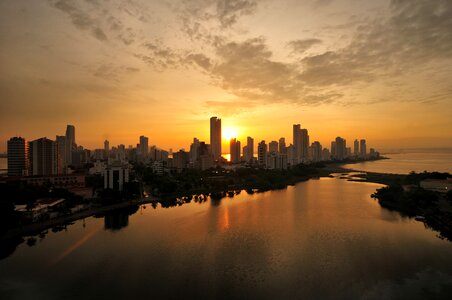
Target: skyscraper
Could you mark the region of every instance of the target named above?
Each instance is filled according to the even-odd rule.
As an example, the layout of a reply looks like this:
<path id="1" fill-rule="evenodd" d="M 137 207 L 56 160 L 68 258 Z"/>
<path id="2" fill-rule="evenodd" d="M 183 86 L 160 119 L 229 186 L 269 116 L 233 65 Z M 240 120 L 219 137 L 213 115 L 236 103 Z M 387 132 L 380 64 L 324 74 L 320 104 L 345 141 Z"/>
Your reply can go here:
<path id="1" fill-rule="evenodd" d="M 27 171 L 28 165 L 28 148 L 25 139 L 18 137 L 13 137 L 8 140 L 7 144 L 8 176 L 20 176 L 27 175 L 28 169 Z"/>
<path id="2" fill-rule="evenodd" d="M 287 154 L 287 150 L 285 140 L 284 136 L 283 138 L 282 136 L 279 140 L 279 153 L 283 154 Z"/>
<path id="3" fill-rule="evenodd" d="M 361 139 L 360 142 L 360 153 L 361 157 L 365 158 L 367 154 L 366 144 L 366 140 L 365 139 Z"/>
<path id="4" fill-rule="evenodd" d="M 294 124 L 293 127 L 293 148 L 294 146 L 293 152 L 294 150 L 293 157 L 293 163 L 297 164 L 298 163 L 300 162 L 302 154 L 302 142 L 301 129 L 300 124 Z"/>
<path id="5" fill-rule="evenodd" d="M 105 140 L 104 143 L 104 151 L 106 155 L 107 156 L 108 156 L 110 149 L 110 145 L 108 140 Z"/>
<path id="6" fill-rule="evenodd" d="M 258 161 L 259 165 L 264 166 L 266 165 L 267 150 L 267 146 L 264 140 L 258 144 Z"/>
<path id="7" fill-rule="evenodd" d="M 67 150 L 67 141 L 66 136 L 58 136 L 57 134 L 56 138 L 56 142 L 57 160 L 57 173 L 60 174 L 64 174 L 66 173 L 66 169 L 68 165 Z"/>
<path id="8" fill-rule="evenodd" d="M 301 135 L 301 158 L 304 163 L 308 158 L 309 154 L 308 148 L 309 150 L 309 139 L 308 130 L 306 129 L 301 129 L 300 133 Z"/>
<path id="9" fill-rule="evenodd" d="M 241 148 L 240 141 L 237 141 L 236 138 L 232 138 L 230 141 L 230 159 L 231 163 L 238 163 L 240 162 L 241 152 L 240 154 Z"/>
<path id="10" fill-rule="evenodd" d="M 221 156 L 222 151 L 221 150 L 221 119 L 220 119 L 216 117 L 211 117 L 210 120 L 210 140 L 211 152 L 213 156 L 214 160 L 219 160 Z"/>
<path id="11" fill-rule="evenodd" d="M 75 127 L 72 125 L 67 125 L 66 134 L 66 160 L 68 165 L 72 164 L 72 150 L 75 149 L 75 143 L 76 145 L 75 136 Z"/>
<path id="12" fill-rule="evenodd" d="M 148 137 L 144 136 L 140 136 L 139 141 L 138 149 L 139 155 L 143 156 L 141 157 L 145 157 L 148 155 L 149 149 L 148 144 L 149 140 Z"/>
<path id="13" fill-rule="evenodd" d="M 252 161 L 252 160 L 254 156 L 254 139 L 248 136 L 247 139 L 246 152 L 243 153 L 245 158 L 245 161 L 248 162 Z"/>
<path id="14" fill-rule="evenodd" d="M 278 142 L 274 141 L 271 141 L 269 144 L 269 152 L 272 152 L 277 153 L 278 151 Z"/>
<path id="15" fill-rule="evenodd" d="M 360 152 L 359 151 L 359 141 L 356 139 L 355 138 L 354 145 L 354 150 L 353 154 L 356 156 L 358 156 Z"/>
<path id="16" fill-rule="evenodd" d="M 56 143 L 53 141 L 44 137 L 33 141 L 29 142 L 29 153 L 28 151 L 29 159 L 29 175 L 53 175 L 57 174 L 58 170 L 57 157 L 57 150 Z"/>
<path id="17" fill-rule="evenodd" d="M 346 140 L 340 137 L 336 137 L 335 142 L 335 158 L 339 160 L 341 160 L 345 158 L 346 156 Z"/>

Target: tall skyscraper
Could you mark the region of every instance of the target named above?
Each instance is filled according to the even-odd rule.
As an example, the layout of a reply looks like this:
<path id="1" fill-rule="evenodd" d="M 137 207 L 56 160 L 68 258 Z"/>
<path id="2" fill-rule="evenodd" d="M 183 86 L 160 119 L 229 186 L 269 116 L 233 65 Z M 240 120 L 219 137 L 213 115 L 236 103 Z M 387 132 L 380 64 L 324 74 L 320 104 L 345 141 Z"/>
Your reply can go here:
<path id="1" fill-rule="evenodd" d="M 65 174 L 68 165 L 67 150 L 67 141 L 66 136 L 58 136 L 57 134 L 55 144 L 56 142 L 57 160 L 57 173 L 60 174 Z"/>
<path id="2" fill-rule="evenodd" d="M 190 147 L 189 159 L 190 163 L 194 163 L 198 161 L 200 156 L 199 150 L 200 144 L 200 143 L 199 139 L 195 138 L 194 137 L 193 142 Z"/>
<path id="3" fill-rule="evenodd" d="M 306 129 L 301 129 L 300 133 L 301 135 L 301 158 L 303 162 L 307 161 L 309 154 L 309 150 L 308 152 L 309 146 L 309 139 L 308 130 Z"/>
<path id="4" fill-rule="evenodd" d="M 28 171 L 28 148 L 25 139 L 20 137 L 13 137 L 8 140 L 7 145 L 8 176 L 20 176 L 27 175 Z"/>
<path id="5" fill-rule="evenodd" d="M 108 140 L 105 140 L 104 143 L 104 151 L 107 156 L 108 156 L 108 155 L 110 151 L 110 145 Z"/>
<path id="6" fill-rule="evenodd" d="M 363 158 L 367 156 L 366 140 L 365 139 L 361 139 L 360 142 L 360 154 L 362 158 L 363 156 Z"/>
<path id="7" fill-rule="evenodd" d="M 278 152 L 278 142 L 275 141 L 271 141 L 269 144 L 269 152 L 279 153 Z"/>
<path id="8" fill-rule="evenodd" d="M 143 156 L 141 157 L 145 157 L 148 155 L 149 149 L 148 143 L 149 141 L 148 137 L 144 136 L 140 136 L 139 141 L 138 149 L 139 155 Z"/>
<path id="9" fill-rule="evenodd" d="M 240 154 L 241 149 L 241 145 L 239 140 L 238 142 L 235 137 L 230 140 L 230 159 L 231 163 L 238 163 L 240 162 L 241 152 Z"/>
<path id="10" fill-rule="evenodd" d="M 254 156 L 254 139 L 248 136 L 247 139 L 246 152 L 243 153 L 245 158 L 245 161 L 248 162 L 252 161 L 252 160 Z"/>
<path id="11" fill-rule="evenodd" d="M 353 154 L 356 156 L 358 156 L 360 154 L 359 147 L 359 141 L 356 139 L 355 138 L 354 145 L 354 150 Z"/>
<path id="12" fill-rule="evenodd" d="M 279 140 L 279 153 L 282 154 L 287 154 L 287 150 L 285 140 L 284 136 L 283 138 L 282 136 Z"/>
<path id="13" fill-rule="evenodd" d="M 74 150 L 76 146 L 74 145 L 76 144 L 75 137 L 75 127 L 72 125 L 67 125 L 66 132 L 66 160 L 68 165 L 72 164 L 72 150 Z"/>
<path id="14" fill-rule="evenodd" d="M 314 162 L 317 162 L 322 160 L 322 145 L 317 141 L 316 141 L 311 144 L 310 149 L 311 154 L 310 156 L 310 160 Z"/>
<path id="15" fill-rule="evenodd" d="M 294 124 L 293 127 L 293 152 L 294 150 L 293 157 L 294 155 L 292 164 L 293 163 L 295 163 L 296 164 L 300 162 L 302 154 L 302 142 L 301 129 L 300 124 Z"/>
<path id="16" fill-rule="evenodd" d="M 54 175 L 58 173 L 57 155 L 57 150 L 56 143 L 53 141 L 44 137 L 33 141 L 29 142 L 29 170 L 29 175 Z"/>
<path id="17" fill-rule="evenodd" d="M 221 148 L 221 140 L 222 136 L 221 131 L 221 119 L 220 119 L 216 117 L 211 117 L 210 120 L 210 142 L 211 152 L 213 156 L 214 160 L 219 160 L 221 156 L 222 153 Z"/>
<path id="18" fill-rule="evenodd" d="M 341 160 L 345 158 L 346 156 L 346 140 L 340 137 L 336 137 L 335 142 L 335 158 L 339 160 Z"/>
<path id="19" fill-rule="evenodd" d="M 258 144 L 258 164 L 262 166 L 265 166 L 266 164 L 267 150 L 267 146 L 264 140 Z"/>

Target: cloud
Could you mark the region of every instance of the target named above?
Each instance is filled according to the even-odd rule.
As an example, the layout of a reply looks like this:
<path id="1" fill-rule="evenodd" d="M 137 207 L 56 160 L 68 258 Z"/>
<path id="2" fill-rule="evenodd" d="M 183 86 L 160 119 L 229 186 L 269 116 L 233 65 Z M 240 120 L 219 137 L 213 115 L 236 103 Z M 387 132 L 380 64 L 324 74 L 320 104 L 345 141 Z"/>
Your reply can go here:
<path id="1" fill-rule="evenodd" d="M 217 6 L 216 10 L 217 12 L 217 16 L 220 22 L 223 27 L 228 27 L 236 23 L 240 16 L 250 15 L 254 13 L 257 9 L 257 5 L 256 1 L 242 0 L 217 0 Z"/>
<path id="2" fill-rule="evenodd" d="M 75 5 L 74 1 L 66 0 L 60 0 L 56 1 L 50 1 L 51 5 L 65 13 L 69 16 L 73 24 L 79 29 L 89 31 L 97 39 L 101 41 L 107 40 L 107 36 L 104 32 L 100 27 L 97 21 L 93 18 L 86 12 Z"/>
<path id="3" fill-rule="evenodd" d="M 369 82 L 385 76 L 393 77 L 426 65 L 432 61 L 452 58 L 452 9 L 452 2 L 445 0 L 417 0 L 413 1 L 401 0 L 392 0 L 391 5 L 391 15 L 387 21 L 375 22 L 366 26 L 361 26 L 352 42 L 345 48 L 307 57 L 302 60 L 304 71 L 299 78 L 311 86 L 347 85 L 359 82 Z"/>
<path id="4" fill-rule="evenodd" d="M 317 44 L 321 44 L 323 42 L 319 39 L 311 38 L 313 39 L 308 39 L 296 40 L 289 42 L 288 45 L 289 46 L 293 49 L 294 52 L 299 53 L 303 53 L 307 50 L 313 46 Z"/>

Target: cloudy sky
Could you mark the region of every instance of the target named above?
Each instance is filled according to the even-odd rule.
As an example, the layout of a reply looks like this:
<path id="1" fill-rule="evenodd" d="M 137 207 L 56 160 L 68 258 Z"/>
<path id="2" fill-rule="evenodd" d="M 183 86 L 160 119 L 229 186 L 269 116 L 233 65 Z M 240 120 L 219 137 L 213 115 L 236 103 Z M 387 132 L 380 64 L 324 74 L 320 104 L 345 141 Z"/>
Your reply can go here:
<path id="1" fill-rule="evenodd" d="M 299 123 L 309 130 L 311 141 L 318 140 L 326 146 L 338 135 L 350 140 L 366 137 L 371 147 L 384 148 L 419 147 L 452 147 L 452 1 L 447 0 L 177 0 L 35 0 L 1 0 L 0 8 L 0 151 L 5 151 L 7 138 L 18 134 L 30 140 L 44 136 L 51 138 L 64 133 L 66 124 L 75 124 L 77 142 L 89 148 L 101 148 L 106 137 L 112 145 L 137 143 L 139 135 L 149 135 L 150 143 L 165 148 L 188 148 L 191 139 L 195 136 L 208 142 L 209 116 L 216 115 L 223 119 L 223 127 L 235 129 L 242 140 L 248 135 L 269 141 L 284 136 L 291 142 L 292 124 Z"/>

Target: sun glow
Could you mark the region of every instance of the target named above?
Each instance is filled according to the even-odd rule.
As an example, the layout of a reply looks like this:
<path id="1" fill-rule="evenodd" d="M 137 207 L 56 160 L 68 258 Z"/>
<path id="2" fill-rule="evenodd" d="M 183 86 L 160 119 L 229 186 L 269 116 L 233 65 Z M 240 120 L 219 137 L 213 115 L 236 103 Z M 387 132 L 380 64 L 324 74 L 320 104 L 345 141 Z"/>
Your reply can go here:
<path id="1" fill-rule="evenodd" d="M 223 139 L 224 139 L 228 141 L 233 138 L 237 138 L 238 136 L 238 130 L 236 128 L 232 127 L 227 127 L 223 129 L 222 132 Z"/>

